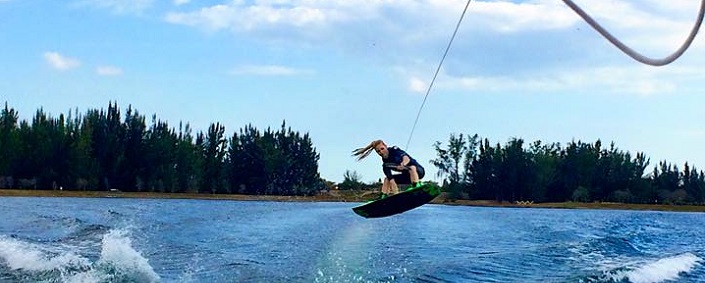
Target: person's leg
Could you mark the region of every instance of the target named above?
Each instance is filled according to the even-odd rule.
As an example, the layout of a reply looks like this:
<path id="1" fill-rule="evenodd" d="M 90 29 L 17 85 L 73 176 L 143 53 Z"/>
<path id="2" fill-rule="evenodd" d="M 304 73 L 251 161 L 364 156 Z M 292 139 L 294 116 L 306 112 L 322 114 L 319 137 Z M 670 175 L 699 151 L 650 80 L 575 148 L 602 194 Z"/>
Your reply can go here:
<path id="1" fill-rule="evenodd" d="M 395 192 L 399 193 L 398 192 L 398 186 L 396 185 L 406 185 L 411 184 L 411 181 L 410 170 L 406 170 L 401 173 L 402 174 L 397 174 L 393 176 L 392 181 L 394 182 Z"/>
<path id="2" fill-rule="evenodd" d="M 410 180 L 412 185 L 413 185 L 418 182 L 420 178 L 419 177 L 416 166 L 413 165 L 408 167 L 409 169 Z"/>
<path id="3" fill-rule="evenodd" d="M 382 194 L 389 195 L 390 193 L 390 182 L 394 180 L 392 179 L 390 180 L 389 178 L 385 177 L 382 185 L 381 192 Z"/>
<path id="4" fill-rule="evenodd" d="M 390 194 L 395 194 L 399 193 L 399 189 L 397 184 L 394 178 L 392 178 L 391 180 L 390 178 L 389 184 Z"/>

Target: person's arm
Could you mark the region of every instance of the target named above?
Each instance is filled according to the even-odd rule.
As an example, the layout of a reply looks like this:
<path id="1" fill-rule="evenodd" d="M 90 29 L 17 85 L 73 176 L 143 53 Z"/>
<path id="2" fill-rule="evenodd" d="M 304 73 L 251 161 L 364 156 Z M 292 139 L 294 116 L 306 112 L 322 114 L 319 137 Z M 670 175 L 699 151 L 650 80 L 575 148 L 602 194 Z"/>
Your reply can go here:
<path id="1" fill-rule="evenodd" d="M 402 161 L 399 165 L 397 169 L 400 170 L 404 170 L 408 169 L 408 166 L 411 161 L 411 160 L 408 155 L 406 155 L 406 154 L 402 156 Z"/>
<path id="2" fill-rule="evenodd" d="M 389 166 L 383 166 L 383 171 L 386 177 L 390 179 L 392 178 L 392 174 L 391 169 Z"/>

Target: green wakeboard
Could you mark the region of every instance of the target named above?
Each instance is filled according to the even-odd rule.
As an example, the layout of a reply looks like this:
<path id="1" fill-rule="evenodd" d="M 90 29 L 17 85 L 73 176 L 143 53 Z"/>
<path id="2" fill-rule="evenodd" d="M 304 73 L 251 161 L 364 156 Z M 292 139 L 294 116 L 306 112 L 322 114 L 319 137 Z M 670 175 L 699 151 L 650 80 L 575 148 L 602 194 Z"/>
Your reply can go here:
<path id="1" fill-rule="evenodd" d="M 412 188 L 394 195 L 382 199 L 371 201 L 362 205 L 353 208 L 354 213 L 366 218 L 376 218 L 385 217 L 401 213 L 423 205 L 431 201 L 441 193 L 440 188 L 432 184 L 424 184 L 418 187 Z"/>

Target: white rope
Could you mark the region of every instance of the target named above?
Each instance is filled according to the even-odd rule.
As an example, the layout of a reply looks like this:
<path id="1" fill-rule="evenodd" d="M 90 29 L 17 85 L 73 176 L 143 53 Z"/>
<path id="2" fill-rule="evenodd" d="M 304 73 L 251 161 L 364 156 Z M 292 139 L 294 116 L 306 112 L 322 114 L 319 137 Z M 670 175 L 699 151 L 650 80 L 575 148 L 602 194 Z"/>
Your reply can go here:
<path id="1" fill-rule="evenodd" d="M 659 59 L 655 59 L 647 57 L 635 51 L 621 42 L 600 25 L 582 9 L 571 0 L 562 0 L 567 5 L 588 23 L 592 27 L 599 33 L 623 52 L 637 61 L 646 64 L 654 66 L 663 66 L 671 63 L 680 57 L 689 47 L 697 34 L 703 20 L 703 16 L 705 15 L 705 0 L 701 0 L 700 10 L 696 21 L 688 37 L 681 46 L 681 47 L 669 56 Z"/>
<path id="2" fill-rule="evenodd" d="M 567 5 L 582 18 L 593 28 L 610 42 L 623 52 L 635 60 L 644 64 L 655 66 L 663 66 L 671 63 L 677 59 L 689 48 L 698 32 L 705 15 L 705 0 L 701 0 L 700 9 L 695 23 L 689 35 L 678 50 L 666 57 L 659 59 L 649 58 L 637 52 L 623 43 L 606 30 L 581 8 L 571 0 L 562 0 Z M 408 149 L 411 140 L 420 117 L 422 111 L 439 72 L 444 61 L 470 4 L 472 0 L 468 0 L 444 53 L 439 63 L 431 81 L 427 89 L 422 103 L 418 110 L 417 115 L 411 130 L 405 149 Z"/>
<path id="3" fill-rule="evenodd" d="M 454 39 L 457 33 L 461 23 L 463 19 L 472 0 L 468 0 L 464 9 L 460 17 L 453 33 L 443 55 L 439 63 L 432 79 L 428 87 L 422 103 L 417 113 L 417 115 L 411 130 L 411 132 L 407 141 L 406 147 L 403 149 L 408 150 L 409 145 L 423 108 L 436 79 L 438 74 L 445 59 L 448 53 Z"/>

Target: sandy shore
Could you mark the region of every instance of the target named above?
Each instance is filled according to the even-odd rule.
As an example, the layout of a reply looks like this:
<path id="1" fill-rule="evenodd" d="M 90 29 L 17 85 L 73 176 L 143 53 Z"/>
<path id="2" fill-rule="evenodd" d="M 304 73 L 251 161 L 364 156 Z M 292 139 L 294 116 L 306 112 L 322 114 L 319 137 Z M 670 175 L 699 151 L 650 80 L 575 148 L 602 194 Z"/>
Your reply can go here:
<path id="1" fill-rule="evenodd" d="M 313 202 L 317 201 L 340 202 L 362 202 L 372 199 L 376 194 L 372 192 L 354 192 L 334 191 L 330 193 L 313 196 L 285 196 L 222 194 L 169 193 L 133 192 L 78 191 L 26 190 L 6 190 L 0 189 L 0 197 L 77 197 L 100 198 L 151 198 L 174 199 L 200 199 L 223 200 L 254 201 L 286 201 Z M 585 209 L 608 209 L 631 210 L 673 211 L 690 212 L 705 212 L 705 206 L 685 205 L 632 204 L 614 203 L 579 203 L 573 202 L 520 204 L 505 202 L 501 203 L 493 201 L 473 200 L 462 200 L 450 201 L 445 199 L 441 196 L 435 199 L 432 203 L 448 205 L 478 206 L 489 207 L 515 207 L 538 208 Z"/>

